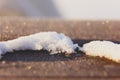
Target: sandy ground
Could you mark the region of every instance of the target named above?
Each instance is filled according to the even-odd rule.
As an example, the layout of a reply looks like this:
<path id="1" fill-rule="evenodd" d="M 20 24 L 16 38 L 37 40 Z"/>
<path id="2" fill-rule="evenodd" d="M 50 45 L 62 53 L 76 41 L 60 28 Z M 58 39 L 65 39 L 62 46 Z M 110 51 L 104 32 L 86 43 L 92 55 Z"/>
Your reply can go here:
<path id="1" fill-rule="evenodd" d="M 120 64 L 114 62 L 103 58 L 87 56 L 83 53 L 79 52 L 71 57 L 66 57 L 63 55 L 49 55 L 49 53 L 45 51 L 20 51 L 12 53 L 11 53 L 4 55 L 4 56 L 0 62 L 0 79 L 3 80 L 10 80 L 10 79 L 14 80 L 25 79 L 32 80 L 41 79 L 46 79 L 57 80 L 55 79 L 61 80 L 59 79 L 68 80 L 79 80 L 79 78 L 83 79 L 83 80 L 87 79 L 88 80 L 98 80 L 96 79 L 105 80 L 112 80 L 114 79 L 119 80 L 120 78 Z M 42 31 L 55 31 L 64 33 L 72 38 L 74 42 L 78 42 L 82 47 L 82 44 L 90 41 L 99 39 L 102 40 L 110 40 L 119 43 L 120 37 L 120 21 L 72 21 L 58 20 L 54 20 L 48 19 L 50 20 L 40 19 L 34 19 L 16 18 L 18 17 L 11 18 L 5 17 L 1 17 L 0 20 L 0 41 L 13 39 L 21 36 L 30 34 Z"/>

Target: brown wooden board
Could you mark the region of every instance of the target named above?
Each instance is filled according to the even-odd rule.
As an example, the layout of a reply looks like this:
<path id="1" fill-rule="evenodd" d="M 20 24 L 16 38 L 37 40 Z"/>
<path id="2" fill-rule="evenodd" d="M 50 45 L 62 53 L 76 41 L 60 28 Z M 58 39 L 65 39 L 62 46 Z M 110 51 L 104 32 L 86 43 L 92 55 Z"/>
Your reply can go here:
<path id="1" fill-rule="evenodd" d="M 120 78 L 120 64 L 114 62 L 110 60 L 108 60 L 104 58 L 94 57 L 88 56 L 80 52 L 68 58 L 63 55 L 51 55 L 46 51 L 17 51 L 15 52 L 6 54 L 1 60 L 0 63 L 0 80 L 27 80 L 47 79 L 54 80 L 62 80 L 60 79 L 67 80 L 80 80 L 78 79 L 87 80 L 99 80 L 97 79 L 104 80 L 119 80 Z M 82 46 L 83 44 L 92 40 L 110 40 L 114 42 L 120 43 L 120 21 L 110 21 L 106 20 L 102 21 L 85 21 L 79 20 L 81 21 L 75 21 L 46 19 L 40 19 L 20 18 L 16 17 L 12 18 L 8 17 L 0 17 L 0 41 L 2 41 L 14 39 L 18 37 L 27 35 L 43 31 L 55 31 L 63 33 L 71 37 L 73 41 L 78 43 Z"/>

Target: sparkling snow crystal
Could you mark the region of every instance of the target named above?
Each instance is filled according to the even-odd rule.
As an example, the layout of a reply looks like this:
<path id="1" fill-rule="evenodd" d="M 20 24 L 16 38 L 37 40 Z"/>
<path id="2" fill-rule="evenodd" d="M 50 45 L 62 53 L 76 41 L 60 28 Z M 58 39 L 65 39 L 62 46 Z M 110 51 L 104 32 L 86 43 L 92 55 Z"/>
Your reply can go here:
<path id="1" fill-rule="evenodd" d="M 84 44 L 82 50 L 84 52 L 88 55 L 95 56 L 105 57 L 112 60 L 120 63 L 120 44 L 115 43 L 108 41 L 91 41 L 91 42 Z"/>
<path id="2" fill-rule="evenodd" d="M 13 52 L 13 50 L 42 50 L 42 49 L 46 50 L 50 52 L 50 54 L 64 53 L 68 54 L 75 53 L 75 49 L 79 46 L 77 44 L 73 44 L 72 40 L 68 37 L 61 33 L 53 32 L 42 32 L 28 36 L 25 36 L 12 40 L 0 42 L 0 54 L 5 54 L 7 52 Z"/>

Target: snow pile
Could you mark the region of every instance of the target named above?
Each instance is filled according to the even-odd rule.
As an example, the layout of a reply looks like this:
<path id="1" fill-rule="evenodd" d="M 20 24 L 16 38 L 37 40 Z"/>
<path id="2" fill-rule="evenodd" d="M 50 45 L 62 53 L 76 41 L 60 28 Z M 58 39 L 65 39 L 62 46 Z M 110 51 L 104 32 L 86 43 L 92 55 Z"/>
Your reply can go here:
<path id="1" fill-rule="evenodd" d="M 83 45 L 82 50 L 84 52 L 88 55 L 95 56 L 105 57 L 112 60 L 120 63 L 120 44 L 118 44 L 108 41 L 92 41 Z"/>
<path id="2" fill-rule="evenodd" d="M 0 42 L 0 54 L 5 54 L 7 52 L 11 52 L 15 50 L 43 50 L 41 49 L 49 51 L 50 53 L 51 54 L 64 53 L 68 54 L 75 53 L 75 49 L 79 46 L 77 44 L 73 44 L 72 40 L 67 36 L 63 35 L 65 34 L 54 32 L 41 32 L 39 33 L 27 36 L 25 36 L 12 40 Z"/>
<path id="3" fill-rule="evenodd" d="M 78 47 L 80 51 L 82 51 L 88 55 L 95 56 L 105 57 L 114 61 L 119 62 L 120 62 L 120 44 L 118 44 L 108 41 L 92 41 L 83 45 L 83 47 L 79 47 L 78 44 L 74 44 L 72 40 L 67 36 L 61 33 L 53 32 L 41 32 L 39 33 L 27 36 L 20 37 L 16 39 L 7 41 L 0 42 L 0 55 L 3 54 L 5 54 L 7 52 L 13 52 L 15 50 L 43 50 L 41 49 L 46 50 L 50 52 L 50 54 L 54 54 L 61 53 L 70 54 L 75 53 L 75 51 Z"/>

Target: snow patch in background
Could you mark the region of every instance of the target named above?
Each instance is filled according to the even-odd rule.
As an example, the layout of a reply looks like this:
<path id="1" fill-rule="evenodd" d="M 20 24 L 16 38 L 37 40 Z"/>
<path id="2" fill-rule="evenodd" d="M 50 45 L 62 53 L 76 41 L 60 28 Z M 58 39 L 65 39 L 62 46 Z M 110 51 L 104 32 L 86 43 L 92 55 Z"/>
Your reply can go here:
<path id="1" fill-rule="evenodd" d="M 42 32 L 28 36 L 25 36 L 12 40 L 0 42 L 0 54 L 5 54 L 7 52 L 13 52 L 15 50 L 43 50 L 41 49 L 49 51 L 50 53 L 51 54 L 64 53 L 68 54 L 75 53 L 75 49 L 79 46 L 77 44 L 73 44 L 72 39 L 67 36 L 63 35 L 65 34 L 54 32 Z"/>
<path id="2" fill-rule="evenodd" d="M 82 50 L 83 48 L 83 53 L 84 51 L 87 55 L 94 56 L 98 56 L 107 58 L 120 63 L 120 44 L 115 43 L 108 41 L 91 41 L 91 42 L 84 44 Z"/>

